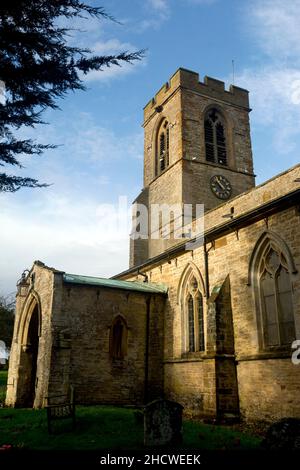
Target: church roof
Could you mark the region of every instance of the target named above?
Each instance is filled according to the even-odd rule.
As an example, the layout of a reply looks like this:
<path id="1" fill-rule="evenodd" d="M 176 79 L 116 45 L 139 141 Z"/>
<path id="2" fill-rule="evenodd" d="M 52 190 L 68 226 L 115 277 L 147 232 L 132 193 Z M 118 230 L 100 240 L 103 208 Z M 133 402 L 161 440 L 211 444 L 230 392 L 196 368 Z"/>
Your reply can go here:
<path id="1" fill-rule="evenodd" d="M 79 275 L 64 273 L 63 275 L 63 279 L 65 283 L 85 285 L 113 288 L 145 293 L 166 294 L 168 289 L 165 285 L 161 284 L 156 284 L 147 282 L 133 281 L 122 281 L 118 280 Z"/>

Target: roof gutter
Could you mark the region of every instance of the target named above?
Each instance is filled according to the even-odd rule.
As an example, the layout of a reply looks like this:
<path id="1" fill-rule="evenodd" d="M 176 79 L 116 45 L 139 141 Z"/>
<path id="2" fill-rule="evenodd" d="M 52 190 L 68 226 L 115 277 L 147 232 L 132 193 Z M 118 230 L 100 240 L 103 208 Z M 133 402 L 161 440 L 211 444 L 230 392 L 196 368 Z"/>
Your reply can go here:
<path id="1" fill-rule="evenodd" d="M 297 189 L 292 192 L 269 202 L 259 207 L 234 218 L 230 221 L 211 229 L 204 233 L 204 243 L 210 242 L 227 234 L 256 222 L 257 221 L 272 215 L 294 205 L 300 204 L 300 189 Z M 194 251 L 191 249 L 186 250 L 186 242 L 181 242 L 181 243 L 157 256 L 151 258 L 144 263 L 133 267 L 112 277 L 112 279 L 117 279 L 124 276 L 136 273 L 142 269 L 144 269 L 149 266 L 159 264 L 162 260 L 167 260 L 187 251 Z M 189 243 L 196 241 L 196 237 L 188 240 Z"/>

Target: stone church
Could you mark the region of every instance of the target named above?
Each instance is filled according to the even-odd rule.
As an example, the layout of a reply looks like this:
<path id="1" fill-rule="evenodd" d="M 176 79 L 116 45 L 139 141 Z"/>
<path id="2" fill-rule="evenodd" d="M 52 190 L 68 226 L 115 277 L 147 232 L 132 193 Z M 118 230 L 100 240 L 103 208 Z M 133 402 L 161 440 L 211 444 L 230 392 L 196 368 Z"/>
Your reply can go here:
<path id="1" fill-rule="evenodd" d="M 235 417 L 251 420 L 273 421 L 285 417 L 300 417 L 300 367 L 292 358 L 296 340 L 300 335 L 300 164 L 255 187 L 250 135 L 248 91 L 233 85 L 227 91 L 222 81 L 207 77 L 199 81 L 199 74 L 180 68 L 144 107 L 144 185 L 134 204 L 149 208 L 148 226 L 130 240 L 130 268 L 110 279 L 82 276 L 59 271 L 38 261 L 22 277 L 18 285 L 16 316 L 10 361 L 6 405 L 43 407 L 46 397 L 66 392 L 70 385 L 74 385 L 77 403 L 94 404 L 141 405 L 161 396 L 182 403 L 186 414 L 220 420 Z M 151 223 L 151 206 L 159 204 L 183 206 L 204 204 L 204 229 L 201 243 L 192 243 L 191 228 L 183 227 L 181 239 L 174 236 L 174 226 L 183 214 L 177 211 L 167 222 L 160 217 L 157 234 Z M 193 211 L 191 227 L 198 221 Z"/>

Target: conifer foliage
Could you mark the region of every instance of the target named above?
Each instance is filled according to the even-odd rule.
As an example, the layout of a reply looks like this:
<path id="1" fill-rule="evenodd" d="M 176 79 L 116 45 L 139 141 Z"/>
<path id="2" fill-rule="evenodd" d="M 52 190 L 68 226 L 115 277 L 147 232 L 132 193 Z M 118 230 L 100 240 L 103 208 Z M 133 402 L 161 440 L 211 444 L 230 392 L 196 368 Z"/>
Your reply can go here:
<path id="1" fill-rule="evenodd" d="M 19 130 L 24 126 L 34 127 L 43 123 L 42 114 L 47 108 L 58 109 L 57 99 L 65 96 L 68 91 L 85 90 L 83 75 L 93 70 L 102 70 L 106 67 L 139 60 L 143 57 L 144 51 L 127 52 L 123 51 L 116 55 L 103 56 L 93 55 L 91 51 L 71 44 L 69 39 L 73 20 L 80 18 L 116 21 L 101 7 L 94 7 L 78 0 L 1 0 L 0 5 L 0 165 L 0 191 L 14 192 L 23 187 L 41 187 L 46 185 L 33 178 L 7 174 L 6 166 L 21 167 L 22 155 L 41 155 L 45 149 L 55 147 L 51 144 L 41 144 L 31 139 L 23 139 L 19 137 Z M 68 26 L 59 26 L 64 23 Z"/>

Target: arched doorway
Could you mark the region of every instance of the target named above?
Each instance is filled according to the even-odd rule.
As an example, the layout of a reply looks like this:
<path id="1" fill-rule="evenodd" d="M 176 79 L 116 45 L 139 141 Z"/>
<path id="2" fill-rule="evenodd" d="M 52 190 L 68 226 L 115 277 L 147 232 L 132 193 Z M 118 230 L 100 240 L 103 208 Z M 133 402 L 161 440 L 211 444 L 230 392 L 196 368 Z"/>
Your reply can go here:
<path id="1" fill-rule="evenodd" d="M 34 403 L 37 373 L 37 361 L 39 341 L 39 316 L 38 307 L 36 304 L 32 313 L 29 325 L 27 341 L 25 354 L 27 354 L 27 361 L 28 365 L 27 372 L 27 392 L 24 398 L 24 405 L 28 407 L 32 407 Z"/>
<path id="2" fill-rule="evenodd" d="M 28 407 L 33 407 L 36 393 L 37 381 L 39 343 L 39 339 L 41 332 L 41 321 L 40 308 L 38 299 L 33 295 L 31 295 L 25 305 L 25 308 L 21 317 L 19 333 L 20 343 L 21 349 L 20 353 L 19 374 L 17 389 L 17 406 Z"/>

